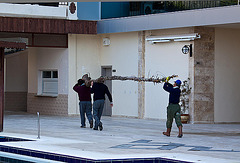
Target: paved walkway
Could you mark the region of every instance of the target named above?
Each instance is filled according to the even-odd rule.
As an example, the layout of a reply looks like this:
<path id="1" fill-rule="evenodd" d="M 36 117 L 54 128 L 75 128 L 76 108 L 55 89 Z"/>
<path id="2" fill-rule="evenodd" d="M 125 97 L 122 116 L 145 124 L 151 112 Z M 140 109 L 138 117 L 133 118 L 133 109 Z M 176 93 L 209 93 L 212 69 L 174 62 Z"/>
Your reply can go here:
<path id="1" fill-rule="evenodd" d="M 69 117 L 51 116 L 41 115 L 41 138 L 37 139 L 37 115 L 24 113 L 6 112 L 4 119 L 4 132 L 0 133 L 0 136 L 9 136 L 38 140 L 29 142 L 5 142 L 1 144 L 17 147 L 26 148 L 76 156 L 94 159 L 119 158 L 132 158 L 161 157 L 187 161 L 200 162 L 227 162 L 240 162 L 240 124 L 184 124 L 183 129 L 184 134 L 183 138 L 177 138 L 177 128 L 175 123 L 170 137 L 163 136 L 161 131 L 165 131 L 165 121 L 161 120 L 151 120 L 115 117 L 103 117 L 103 131 L 97 131 L 90 129 L 88 123 L 86 128 L 80 128 L 80 120 L 78 116 Z"/>

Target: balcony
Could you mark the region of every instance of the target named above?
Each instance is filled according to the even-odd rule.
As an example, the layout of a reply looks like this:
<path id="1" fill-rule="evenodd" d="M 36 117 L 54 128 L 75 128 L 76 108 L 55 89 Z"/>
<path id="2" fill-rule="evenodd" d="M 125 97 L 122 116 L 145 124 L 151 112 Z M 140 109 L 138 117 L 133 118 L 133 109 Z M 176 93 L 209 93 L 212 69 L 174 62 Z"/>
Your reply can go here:
<path id="1" fill-rule="evenodd" d="M 16 4 L 4 3 L 0 3 L 0 16 L 11 17 L 21 17 L 40 18 L 44 18 L 63 19 L 68 19 L 68 6 L 66 5 L 53 5 L 49 6 L 36 4 Z"/>

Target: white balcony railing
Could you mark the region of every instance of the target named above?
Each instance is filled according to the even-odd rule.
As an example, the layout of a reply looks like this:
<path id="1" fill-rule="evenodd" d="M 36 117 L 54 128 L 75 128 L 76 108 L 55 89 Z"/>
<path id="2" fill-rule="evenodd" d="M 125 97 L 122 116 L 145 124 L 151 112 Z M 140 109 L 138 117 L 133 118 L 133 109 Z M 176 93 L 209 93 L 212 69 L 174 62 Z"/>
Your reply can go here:
<path id="1" fill-rule="evenodd" d="M 68 19 L 68 6 L 64 5 L 59 5 L 59 7 L 44 6 L 27 4 L 16 4 L 4 3 L 0 3 L 0 16 L 18 17 L 22 17 L 41 18 L 47 18 L 64 19 Z"/>

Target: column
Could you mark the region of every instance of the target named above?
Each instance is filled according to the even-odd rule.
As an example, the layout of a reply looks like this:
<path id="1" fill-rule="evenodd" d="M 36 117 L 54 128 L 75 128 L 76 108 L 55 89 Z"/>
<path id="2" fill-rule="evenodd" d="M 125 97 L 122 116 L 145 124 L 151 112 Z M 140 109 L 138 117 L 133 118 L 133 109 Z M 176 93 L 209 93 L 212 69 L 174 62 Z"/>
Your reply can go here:
<path id="1" fill-rule="evenodd" d="M 0 132 L 4 131 L 3 130 L 3 124 L 4 108 L 4 48 L 0 47 Z"/>
<path id="2" fill-rule="evenodd" d="M 139 32 L 138 33 L 138 77 L 145 77 L 145 31 L 141 31 Z M 138 118 L 144 118 L 145 110 L 145 83 L 143 82 L 139 82 L 138 85 Z"/>
<path id="3" fill-rule="evenodd" d="M 213 123 L 214 121 L 214 77 L 215 71 L 214 66 L 215 62 L 214 57 L 215 50 L 214 52 L 215 44 L 214 46 L 215 40 L 215 30 L 214 28 L 206 27 L 195 27 L 193 32 L 200 34 L 201 38 L 194 41 L 193 68 L 194 73 L 193 74 L 193 94 L 192 99 L 190 99 L 193 105 L 192 106 L 190 112 L 191 110 L 192 116 L 192 121 L 195 123 Z"/>

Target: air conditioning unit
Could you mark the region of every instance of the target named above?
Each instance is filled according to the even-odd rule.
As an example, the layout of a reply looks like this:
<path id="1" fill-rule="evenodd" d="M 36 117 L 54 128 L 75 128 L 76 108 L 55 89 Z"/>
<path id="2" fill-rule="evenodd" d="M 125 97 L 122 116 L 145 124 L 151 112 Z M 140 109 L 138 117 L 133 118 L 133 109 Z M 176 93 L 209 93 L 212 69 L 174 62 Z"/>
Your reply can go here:
<path id="1" fill-rule="evenodd" d="M 153 4 L 151 3 L 145 3 L 144 6 L 144 15 L 151 14 L 153 13 Z"/>

